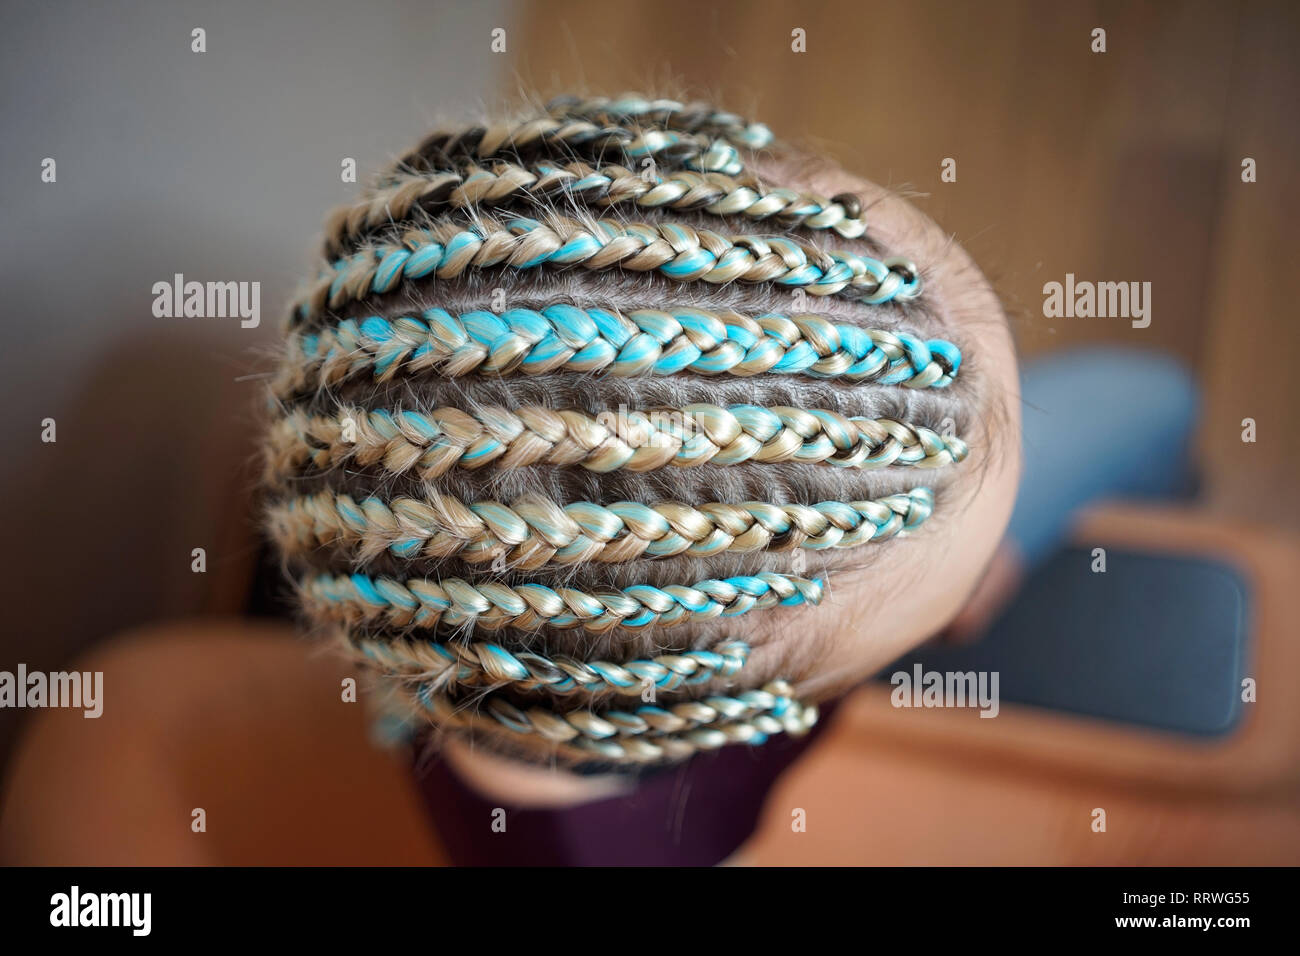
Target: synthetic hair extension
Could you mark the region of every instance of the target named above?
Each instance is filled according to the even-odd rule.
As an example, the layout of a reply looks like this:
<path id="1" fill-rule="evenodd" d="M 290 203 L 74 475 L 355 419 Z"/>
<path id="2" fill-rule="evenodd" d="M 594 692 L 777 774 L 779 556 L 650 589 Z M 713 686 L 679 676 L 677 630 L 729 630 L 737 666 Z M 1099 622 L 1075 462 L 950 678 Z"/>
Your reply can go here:
<path id="1" fill-rule="evenodd" d="M 555 754 L 578 760 L 598 758 L 616 762 L 655 762 L 686 757 L 699 750 L 710 750 L 732 743 L 760 744 L 776 733 L 801 733 L 817 720 L 817 708 L 794 699 L 788 681 L 773 681 L 758 689 L 742 691 L 734 697 L 717 695 L 660 706 L 644 704 L 634 710 L 610 709 L 599 714 L 582 707 L 558 712 L 544 707 L 521 708 L 498 696 L 489 699 L 480 716 L 465 709 L 449 696 L 422 687 L 411 694 L 412 699 L 445 725 L 473 728 L 494 722 L 512 734 L 538 737 L 552 744 Z"/>
<path id="2" fill-rule="evenodd" d="M 350 496 L 328 492 L 279 502 L 270 508 L 267 527 L 285 556 L 305 556 L 330 547 L 362 567 L 385 550 L 400 558 L 441 558 L 457 555 L 470 563 L 501 562 L 513 569 L 536 570 L 552 563 L 625 562 L 645 557 L 664 558 L 684 553 L 699 557 L 730 551 L 800 548 L 811 550 L 855 547 L 868 542 L 886 540 L 919 526 L 933 510 L 933 494 L 922 486 L 905 493 L 870 501 L 775 505 L 764 502 L 708 503 L 695 507 L 679 502 L 615 502 L 607 506 L 592 502 L 559 503 L 532 495 L 507 505 L 493 500 L 468 504 L 431 490 L 423 499 L 400 497 L 388 502 L 372 496 L 359 503 Z"/>
<path id="3" fill-rule="evenodd" d="M 398 580 L 354 574 L 346 577 L 321 576 L 302 582 L 302 600 L 309 611 L 323 619 L 376 622 L 402 628 L 437 628 L 441 623 L 456 629 L 469 624 L 492 631 L 508 627 L 528 631 L 545 626 L 556 628 L 584 628 L 598 633 L 613 628 L 667 627 L 692 621 L 734 616 L 779 605 L 819 604 L 824 582 L 782 574 L 765 574 L 658 587 L 639 585 L 616 592 L 590 593 L 571 588 L 550 588 L 533 582 L 512 586 L 487 581 L 477 586 L 459 578 Z"/>
<path id="4" fill-rule="evenodd" d="M 578 160 L 560 165 L 537 161 L 526 166 L 500 161 L 484 166 L 470 162 L 459 163 L 455 171 L 400 174 L 368 198 L 337 211 L 326 225 L 325 254 L 335 258 L 356 250 L 366 238 L 410 217 L 416 208 L 432 213 L 442 208 L 472 210 L 529 201 L 538 206 L 563 200 L 598 209 L 626 206 L 642 209 L 702 210 L 720 217 L 739 216 L 756 221 L 770 220 L 814 230 L 830 229 L 845 239 L 862 236 L 868 227 L 846 204 L 787 189 L 761 187 L 718 172 L 675 171 L 667 175 L 634 171 L 614 164 L 600 166 Z"/>
<path id="5" fill-rule="evenodd" d="M 923 531 L 968 457 L 979 378 L 926 294 L 922 268 L 873 237 L 857 195 L 825 197 L 760 176 L 756 167 L 784 149 L 765 126 L 708 104 L 628 96 L 556 99 L 542 110 L 475 126 L 436 131 L 382 172 L 361 196 L 326 220 L 323 266 L 290 309 L 282 358 L 270 386 L 272 414 L 265 443 L 266 527 L 293 577 L 306 621 L 335 635 L 347 655 L 396 689 L 406 719 L 442 733 L 468 734 L 515 757 L 619 769 L 683 759 L 698 751 L 805 731 L 816 719 L 816 704 L 798 700 L 780 654 L 754 658 L 729 621 L 795 621 L 814 610 L 840 568 L 886 558 L 895 541 Z"/>
<path id="6" fill-rule="evenodd" d="M 454 467 L 472 470 L 492 466 L 506 470 L 531 466 L 578 467 L 603 474 L 621 469 L 641 473 L 671 466 L 680 468 L 793 461 L 844 468 L 870 469 L 891 466 L 939 467 L 964 459 L 968 449 L 961 439 L 889 419 L 847 418 L 829 410 L 696 404 L 677 409 L 601 413 L 597 416 L 530 405 L 511 410 L 500 406 L 479 406 L 470 412 L 444 406 L 427 411 L 343 408 L 333 415 L 310 417 L 293 412 L 278 423 L 272 438 L 273 483 L 284 473 L 300 473 L 305 467 L 326 470 L 346 462 L 399 474 L 413 469 L 423 479 L 438 478 Z"/>
<path id="7" fill-rule="evenodd" d="M 815 315 L 764 315 L 757 318 L 681 307 L 672 313 L 644 308 L 627 312 L 556 304 L 541 310 L 515 309 L 499 314 L 481 311 L 454 316 L 442 309 L 426 309 L 420 317 L 348 319 L 313 332 L 293 332 L 287 344 L 292 362 L 285 364 L 275 385 L 277 395 L 288 399 L 300 390 L 336 385 L 347 378 L 369 374 L 377 381 L 436 371 L 449 378 L 478 373 L 542 375 L 555 371 L 604 372 L 614 376 L 671 375 L 681 372 L 747 377 L 767 372 L 860 382 L 873 381 L 913 388 L 946 388 L 957 374 L 961 354 L 951 342 L 935 339 L 924 341 L 907 332 L 865 328 Z"/>
<path id="8" fill-rule="evenodd" d="M 661 128 L 703 133 L 724 138 L 737 145 L 757 150 L 769 145 L 774 137 L 767 126 L 723 110 L 707 102 L 683 103 L 665 98 L 651 100 L 635 94 L 626 94 L 616 98 L 566 95 L 554 98 L 546 108 L 552 117 L 577 118 L 606 123 L 617 123 L 629 120 Z"/>
<path id="9" fill-rule="evenodd" d="M 495 687 L 510 685 L 525 691 L 545 689 L 557 694 L 583 694 L 592 697 L 603 694 L 640 695 L 647 684 L 665 692 L 734 676 L 747 662 L 751 649 L 742 641 L 727 641 L 713 649 L 660 655 L 652 659 L 616 663 L 607 661 L 583 661 L 567 656 L 548 657 L 529 651 L 512 652 L 495 643 L 478 641 L 473 643 L 411 640 L 389 641 L 363 640 L 356 642 L 345 636 L 345 650 L 355 659 L 372 662 L 392 672 L 417 679 L 421 686 L 436 692 L 448 686 Z"/>
<path id="10" fill-rule="evenodd" d="M 547 221 L 521 217 L 500 219 L 478 216 L 474 225 L 449 222 L 405 233 L 395 241 L 374 244 L 331 264 L 298 304 L 297 313 L 302 320 L 390 291 L 404 281 L 457 279 L 468 271 L 498 267 L 527 270 L 543 267 L 600 271 L 617 266 L 633 272 L 654 272 L 683 283 L 771 283 L 819 296 L 841 295 L 870 305 L 914 298 L 922 286 L 913 263 L 897 256 L 884 261 L 845 251 L 827 251 L 789 236 L 726 235 L 677 223 L 623 222 L 606 218 L 591 223 L 552 214 Z"/>
<path id="11" fill-rule="evenodd" d="M 653 159 L 667 166 L 702 172 L 719 172 L 737 177 L 745 172 L 745 165 L 737 145 L 724 137 L 613 120 L 597 123 L 560 114 L 483 126 L 438 131 L 430 135 L 414 150 L 398 159 L 388 177 L 381 177 L 380 186 L 387 185 L 393 173 L 402 170 L 434 170 L 458 160 L 473 159 L 481 160 L 506 155 L 523 159 L 541 154 L 572 158 L 585 155 L 602 161 L 611 153 L 629 161 Z"/>

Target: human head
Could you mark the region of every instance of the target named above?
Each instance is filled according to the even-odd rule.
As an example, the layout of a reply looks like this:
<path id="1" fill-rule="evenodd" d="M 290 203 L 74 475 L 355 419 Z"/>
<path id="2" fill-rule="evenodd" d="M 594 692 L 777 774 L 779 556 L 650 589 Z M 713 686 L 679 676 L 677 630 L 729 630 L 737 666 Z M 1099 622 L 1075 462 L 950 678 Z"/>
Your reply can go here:
<path id="1" fill-rule="evenodd" d="M 706 105 L 627 98 L 568 98 L 493 124 L 433 134 L 327 223 L 326 268 L 297 304 L 275 388 L 278 411 L 268 437 L 269 529 L 300 577 L 307 618 L 344 636 L 344 645 L 404 687 L 415 711 L 526 759 L 641 765 L 807 725 L 815 701 L 835 695 L 940 628 L 959 608 L 994 550 L 1010 511 L 1020 461 L 1016 379 L 1011 341 L 996 297 L 966 254 L 909 204 L 823 160 L 773 142 L 764 127 Z"/>

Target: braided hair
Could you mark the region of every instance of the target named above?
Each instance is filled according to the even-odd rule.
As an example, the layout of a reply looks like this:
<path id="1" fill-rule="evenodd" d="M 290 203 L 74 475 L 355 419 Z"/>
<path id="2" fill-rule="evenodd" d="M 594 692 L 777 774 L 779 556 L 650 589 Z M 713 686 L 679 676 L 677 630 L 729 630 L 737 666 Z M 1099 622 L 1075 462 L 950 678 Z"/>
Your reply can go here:
<path id="1" fill-rule="evenodd" d="M 870 561 L 923 528 L 970 452 L 962 436 L 976 414 L 978 389 L 907 251 L 879 248 L 858 196 L 815 196 L 759 174 L 792 154 L 764 126 L 710 105 L 628 95 L 613 99 L 566 97 L 508 121 L 435 132 L 381 173 L 360 198 L 327 219 L 321 268 L 292 305 L 271 395 L 266 444 L 267 529 L 297 584 L 304 616 L 395 689 L 404 713 L 444 732 L 468 733 L 525 758 L 627 768 L 682 759 L 697 751 L 805 731 L 816 719 L 816 703 L 800 700 L 778 653 L 761 656 L 734 632 L 741 622 L 811 620 L 834 571 Z"/>

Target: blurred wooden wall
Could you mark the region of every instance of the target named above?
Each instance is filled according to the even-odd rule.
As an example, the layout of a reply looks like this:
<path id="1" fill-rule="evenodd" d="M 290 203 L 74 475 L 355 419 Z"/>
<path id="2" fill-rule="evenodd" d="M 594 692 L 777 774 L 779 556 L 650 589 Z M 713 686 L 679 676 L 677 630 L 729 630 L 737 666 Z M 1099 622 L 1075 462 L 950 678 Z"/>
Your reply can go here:
<path id="1" fill-rule="evenodd" d="M 1300 87 L 1300 3 L 1033 3 L 1022 0 L 901 4 L 752 2 L 537 0 L 523 5 L 510 37 L 511 69 L 503 94 L 524 87 L 548 94 L 576 88 L 611 93 L 631 89 L 707 95 L 767 122 L 781 138 L 822 148 L 869 179 L 922 192 L 917 202 L 972 251 L 1004 296 L 1026 356 L 1084 342 L 1110 341 L 1170 351 L 1191 365 L 1206 391 L 1202 439 L 1211 504 L 1248 518 L 1300 524 L 1291 492 L 1300 473 L 1300 389 L 1295 372 L 1300 346 L 1294 300 L 1299 142 L 1296 103 Z M 1044 319 L 1042 285 L 1067 274 L 1096 281 L 1151 281 L 1153 310 L 1150 328 L 1134 329 L 1126 319 Z M 1240 422 L 1248 416 L 1258 421 L 1258 443 L 1243 446 Z M 1240 162 L 1249 155 L 1258 163 L 1258 183 L 1241 183 Z M 957 159 L 957 182 L 939 181 L 944 157 Z M 1107 30 L 1107 53 L 1091 53 L 1091 31 Z M 806 30 L 807 53 L 791 52 L 791 30 Z"/>

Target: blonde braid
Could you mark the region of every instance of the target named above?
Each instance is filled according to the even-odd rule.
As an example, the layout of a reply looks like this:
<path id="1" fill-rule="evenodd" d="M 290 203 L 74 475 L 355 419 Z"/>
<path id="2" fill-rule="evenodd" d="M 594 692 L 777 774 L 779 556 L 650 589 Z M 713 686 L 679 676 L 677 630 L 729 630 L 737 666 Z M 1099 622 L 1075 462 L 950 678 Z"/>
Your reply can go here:
<path id="1" fill-rule="evenodd" d="M 580 694 L 593 698 L 603 695 L 638 696 L 649 687 L 665 692 L 702 684 L 717 677 L 729 678 L 739 672 L 749 657 L 749 646 L 740 641 L 725 641 L 712 650 L 662 654 L 650 659 L 618 663 L 600 660 L 584 661 L 565 655 L 550 658 L 530 651 L 513 652 L 498 644 L 484 641 L 443 643 L 403 639 L 392 641 L 357 639 L 343 632 L 343 649 L 355 660 L 374 664 L 421 687 L 436 691 L 460 687 L 509 687 L 525 692 L 543 690 L 562 695 Z"/>
<path id="2" fill-rule="evenodd" d="M 695 507 L 679 502 L 661 502 L 651 506 L 625 500 L 605 507 L 589 501 L 564 504 L 530 495 L 506 505 L 492 500 L 466 505 L 455 497 L 431 491 L 422 499 L 399 497 L 387 502 L 372 496 L 358 504 L 351 496 L 329 492 L 277 502 L 269 508 L 268 521 L 273 539 L 286 556 L 305 556 L 324 546 L 362 565 L 386 551 L 400 558 L 440 559 L 457 556 L 471 564 L 491 563 L 522 570 L 537 570 L 550 565 L 629 562 L 643 557 L 706 556 L 728 551 L 745 552 L 773 549 L 843 549 L 892 538 L 920 526 L 934 506 L 930 489 L 918 488 L 877 500 L 776 506 L 765 502 L 711 503 Z"/>
<path id="3" fill-rule="evenodd" d="M 399 174 L 352 206 L 338 209 L 326 223 L 325 253 L 333 258 L 347 254 L 375 232 L 412 220 L 416 209 L 431 213 L 440 209 L 473 210 L 527 200 L 543 206 L 560 197 L 604 209 L 629 204 L 641 209 L 701 210 L 720 217 L 739 216 L 755 221 L 771 220 L 812 230 L 830 230 L 845 238 L 856 238 L 866 233 L 867 223 L 848 212 L 843 203 L 788 189 L 772 188 L 717 172 L 638 173 L 614 164 L 599 166 L 579 160 L 559 165 L 536 161 L 528 167 L 502 161 L 487 168 L 468 162 L 456 170 Z"/>
<path id="4" fill-rule="evenodd" d="M 724 138 L 736 145 L 760 150 L 772 142 L 772 134 L 766 125 L 750 121 L 736 114 L 721 110 L 706 102 L 686 103 L 664 98 L 650 100 L 635 93 L 627 93 L 615 98 L 559 96 L 546 105 L 552 117 L 577 118 L 603 123 L 621 123 L 630 120 L 665 128 L 704 133 Z"/>
<path id="5" fill-rule="evenodd" d="M 611 153 L 633 160 L 652 158 L 662 165 L 704 172 L 720 172 L 739 176 L 745 168 L 738 149 L 726 140 L 684 131 L 676 131 L 647 126 L 592 123 L 581 119 L 539 117 L 517 122 L 503 122 L 484 127 L 437 131 L 393 164 L 390 176 L 404 171 L 433 169 L 466 159 L 480 160 L 506 154 L 516 158 L 544 152 L 569 158 L 579 154 L 601 157 Z"/>
<path id="6" fill-rule="evenodd" d="M 710 750 L 734 743 L 760 744 L 776 733 L 802 734 L 817 721 L 817 708 L 794 699 L 788 681 L 772 681 L 757 690 L 745 691 L 734 697 L 713 696 L 662 707 L 644 706 L 633 711 L 609 710 L 599 715 L 584 707 L 559 713 L 542 707 L 519 708 L 498 694 L 464 701 L 426 689 L 410 693 L 410 700 L 430 713 L 441 725 L 472 729 L 493 725 L 517 736 L 535 736 L 549 743 L 556 754 L 580 761 L 596 758 L 617 762 L 650 763 L 687 758 L 699 750 Z"/>
<path id="7" fill-rule="evenodd" d="M 345 462 L 398 474 L 413 471 L 426 480 L 440 477 L 453 468 L 477 469 L 492 465 L 503 470 L 538 465 L 581 468 L 602 474 L 621 469 L 641 473 L 668 467 L 792 462 L 871 470 L 895 465 L 934 469 L 964 459 L 969 451 L 960 438 L 942 436 L 928 428 L 887 419 L 848 418 L 830 411 L 697 404 L 680 409 L 599 416 L 528 405 L 514 410 L 486 405 L 468 412 L 448 406 L 427 411 L 343 409 L 328 417 L 291 412 L 273 426 L 269 479 L 277 483 L 306 470 L 325 471 Z"/>
<path id="8" fill-rule="evenodd" d="M 488 581 L 474 584 L 459 578 L 434 579 L 320 575 L 302 580 L 299 591 L 307 611 L 320 619 L 349 624 L 369 623 L 398 628 L 460 628 L 470 625 L 494 631 L 506 628 L 533 632 L 544 626 L 561 629 L 580 628 L 597 633 L 616 628 L 670 627 L 691 622 L 734 616 L 778 605 L 819 604 L 824 594 L 822 581 L 766 572 L 758 575 L 699 581 L 692 585 L 676 584 L 659 587 L 641 585 L 616 592 L 590 593 L 573 588 L 525 584 L 513 586 Z"/>
<path id="9" fill-rule="evenodd" d="M 901 257 L 880 261 L 854 253 L 825 250 L 788 236 L 725 235 L 676 223 L 624 222 L 605 218 L 591 223 L 553 214 L 544 221 L 521 217 L 501 219 L 480 216 L 472 226 L 452 221 L 406 232 L 398 241 L 377 244 L 333 264 L 300 298 L 293 313 L 302 321 L 374 295 L 391 291 L 405 280 L 452 280 L 476 270 L 501 266 L 525 271 L 544 266 L 567 269 L 576 267 L 595 272 L 617 268 L 635 272 L 653 272 L 683 283 L 727 284 L 732 282 L 770 284 L 803 289 L 809 295 L 823 296 L 839 295 L 869 304 L 916 298 L 922 288 L 914 265 Z"/>

